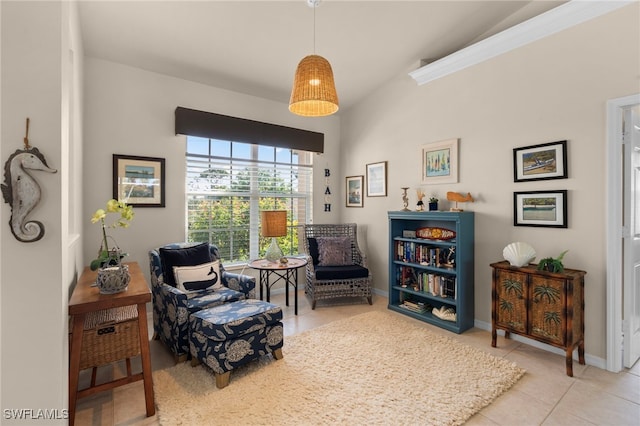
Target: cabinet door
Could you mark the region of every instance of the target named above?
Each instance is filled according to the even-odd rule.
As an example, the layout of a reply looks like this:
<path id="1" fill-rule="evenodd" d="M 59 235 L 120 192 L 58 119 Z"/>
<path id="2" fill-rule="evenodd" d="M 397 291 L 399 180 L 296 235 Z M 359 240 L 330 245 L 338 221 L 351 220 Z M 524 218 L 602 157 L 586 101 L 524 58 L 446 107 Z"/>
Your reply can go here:
<path id="1" fill-rule="evenodd" d="M 515 271 L 497 269 L 495 287 L 496 293 L 495 308 L 496 325 L 508 328 L 516 332 L 526 333 L 527 329 L 526 324 L 527 315 L 526 310 L 526 302 L 527 274 Z"/>
<path id="2" fill-rule="evenodd" d="M 559 278 L 551 278 L 533 274 L 530 280 L 530 292 L 529 297 L 531 301 L 530 308 L 530 327 L 529 334 L 535 338 L 555 344 L 563 346 L 566 344 L 566 327 L 567 323 L 566 312 L 566 280 Z"/>

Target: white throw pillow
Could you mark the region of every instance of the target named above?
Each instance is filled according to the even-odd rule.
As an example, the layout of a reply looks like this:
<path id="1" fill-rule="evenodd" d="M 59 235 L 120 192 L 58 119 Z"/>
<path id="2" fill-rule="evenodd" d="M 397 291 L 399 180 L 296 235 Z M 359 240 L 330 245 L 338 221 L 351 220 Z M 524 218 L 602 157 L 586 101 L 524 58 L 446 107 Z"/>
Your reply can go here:
<path id="1" fill-rule="evenodd" d="M 198 291 L 207 289 L 211 289 L 215 290 L 223 288 L 220 275 L 220 263 L 218 259 L 217 261 L 194 266 L 173 267 L 176 284 L 178 288 L 187 292 Z"/>

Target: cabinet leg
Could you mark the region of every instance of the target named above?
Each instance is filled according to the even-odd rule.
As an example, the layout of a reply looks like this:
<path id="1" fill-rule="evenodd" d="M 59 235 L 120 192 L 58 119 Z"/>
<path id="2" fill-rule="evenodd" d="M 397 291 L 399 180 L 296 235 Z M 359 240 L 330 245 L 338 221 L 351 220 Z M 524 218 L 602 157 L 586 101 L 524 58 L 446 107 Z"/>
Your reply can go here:
<path id="1" fill-rule="evenodd" d="M 495 348 L 496 346 L 497 348 L 497 331 L 494 327 L 492 330 L 492 337 L 491 346 Z"/>
<path id="2" fill-rule="evenodd" d="M 579 360 L 579 364 L 584 365 L 585 365 L 584 350 L 584 340 L 581 340 L 578 345 L 578 352 Z"/>
<path id="3" fill-rule="evenodd" d="M 566 372 L 567 376 L 572 377 L 573 377 L 572 358 L 573 348 L 566 350 Z"/>

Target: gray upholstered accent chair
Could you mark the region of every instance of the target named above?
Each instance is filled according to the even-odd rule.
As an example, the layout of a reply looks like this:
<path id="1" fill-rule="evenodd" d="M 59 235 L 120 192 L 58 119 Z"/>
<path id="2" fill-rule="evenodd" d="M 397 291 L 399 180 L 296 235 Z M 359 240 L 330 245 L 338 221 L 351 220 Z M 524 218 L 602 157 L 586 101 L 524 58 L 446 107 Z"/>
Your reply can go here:
<path id="1" fill-rule="evenodd" d="M 368 303 L 372 305 L 372 278 L 366 262 L 366 256 L 359 248 L 357 240 L 357 227 L 355 223 L 345 224 L 304 224 L 304 244 L 308 260 L 306 267 L 306 280 L 305 293 L 309 298 L 314 310 L 318 300 L 343 297 L 362 297 L 367 298 Z"/>

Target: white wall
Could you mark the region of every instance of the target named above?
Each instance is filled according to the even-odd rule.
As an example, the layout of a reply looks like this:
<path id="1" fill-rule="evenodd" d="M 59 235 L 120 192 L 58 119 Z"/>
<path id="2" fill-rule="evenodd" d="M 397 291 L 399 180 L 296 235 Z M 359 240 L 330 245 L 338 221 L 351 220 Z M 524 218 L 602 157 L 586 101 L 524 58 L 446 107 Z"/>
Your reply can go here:
<path id="1" fill-rule="evenodd" d="M 1 2 L 1 54 L 2 100 L 1 154 L 4 162 L 14 151 L 24 148 L 25 120 L 30 117 L 29 142 L 43 153 L 50 167 L 59 170 L 55 175 L 37 171 L 32 174 L 41 187 L 42 195 L 39 203 L 27 218 L 43 222 L 46 232 L 41 240 L 29 243 L 18 242 L 6 227 L 12 214 L 9 204 L 3 203 L 1 210 L 0 259 L 2 347 L 1 372 L 2 394 L 1 405 L 3 410 L 24 408 L 57 410 L 56 415 L 62 418 L 68 402 L 68 348 L 67 305 L 69 290 L 82 266 L 79 262 L 80 240 L 72 234 L 78 232 L 77 217 L 82 200 L 78 198 L 81 166 L 75 159 L 80 151 L 81 141 L 80 128 L 82 60 L 83 55 L 75 4 L 66 2 Z M 14 424 L 3 411 L 3 424 Z M 48 423 L 67 423 L 59 418 Z"/>
<path id="2" fill-rule="evenodd" d="M 537 250 L 538 258 L 556 256 L 565 249 L 569 250 L 564 259 L 565 267 L 586 270 L 586 352 L 592 356 L 605 358 L 605 103 L 609 99 L 637 93 L 640 86 L 639 4 L 635 3 L 601 17 L 423 86 L 418 86 L 407 74 L 399 75 L 342 117 L 342 169 L 346 175 L 364 174 L 366 163 L 388 160 L 388 198 L 365 198 L 363 209 L 345 209 L 343 220 L 356 222 L 367 229 L 367 248 L 376 289 L 387 290 L 388 254 L 386 211 L 402 209 L 401 187 L 410 187 L 411 207 L 416 203 L 415 188 L 420 186 L 428 193 L 446 199 L 446 191 L 471 192 L 477 201 L 463 207 L 476 212 L 475 279 L 475 319 L 490 325 L 491 272 L 489 263 L 502 260 L 502 248 L 512 241 L 527 241 Z M 568 229 L 514 227 L 512 216 L 514 191 L 568 189 Z M 513 148 L 567 139 L 569 179 L 519 183 L 513 183 Z M 420 145 L 450 138 L 460 138 L 459 184 L 420 185 Z"/>
<path id="3" fill-rule="evenodd" d="M 148 251 L 163 244 L 185 240 L 185 137 L 174 133 L 174 110 L 179 106 L 325 133 L 325 154 L 314 156 L 314 162 L 320 166 L 314 171 L 314 192 L 324 195 L 324 168 L 328 167 L 338 176 L 339 131 L 340 121 L 336 116 L 314 119 L 298 117 L 290 113 L 286 104 L 279 103 L 223 90 L 94 58 L 85 58 L 85 107 L 84 202 L 83 231 L 85 264 L 94 258 L 100 245 L 100 231 L 97 225 L 90 223 L 89 219 L 95 210 L 102 207 L 112 196 L 112 154 L 160 157 L 166 159 L 166 208 L 136 208 L 134 220 L 130 228 L 109 230 L 111 234 L 129 255 L 127 260 L 139 262 L 148 279 Z M 331 213 L 323 212 L 324 196 L 314 199 L 314 219 L 316 223 L 330 223 L 339 220 L 341 193 L 335 194 Z M 338 177 L 331 189 L 338 189 Z"/>

